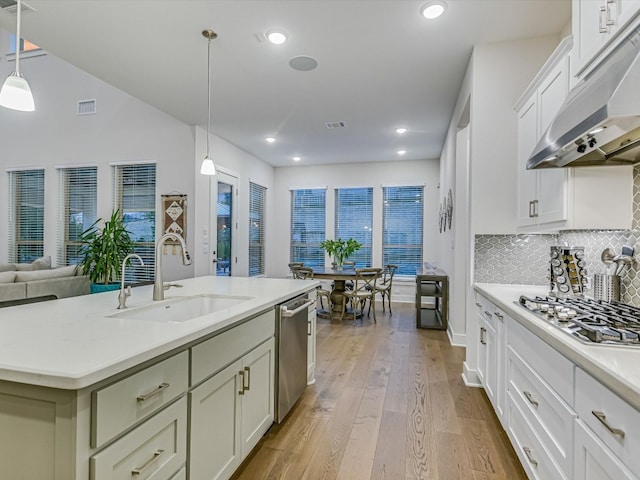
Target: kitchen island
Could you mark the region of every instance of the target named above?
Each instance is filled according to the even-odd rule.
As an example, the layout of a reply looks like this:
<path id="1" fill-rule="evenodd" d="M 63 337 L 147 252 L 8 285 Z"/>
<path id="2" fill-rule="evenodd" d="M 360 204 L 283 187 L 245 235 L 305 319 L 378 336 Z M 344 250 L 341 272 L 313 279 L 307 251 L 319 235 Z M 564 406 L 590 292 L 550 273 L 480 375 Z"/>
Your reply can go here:
<path id="1" fill-rule="evenodd" d="M 479 336 L 477 370 L 478 376 L 529 477 L 580 479 L 594 478 L 637 479 L 640 463 L 637 453 L 640 449 L 640 345 L 622 345 L 586 343 L 568 332 L 561 323 L 557 325 L 525 308 L 518 302 L 521 295 L 531 298 L 548 295 L 548 287 L 518 285 L 476 284 L 477 325 Z"/>
<path id="2" fill-rule="evenodd" d="M 318 282 L 308 281 L 211 276 L 179 281 L 182 286 L 166 290 L 164 302 L 152 302 L 152 286 L 134 288 L 126 310 L 116 310 L 118 291 L 0 309 L 0 478 L 49 479 L 84 479 L 152 478 L 172 479 L 229 477 L 273 422 L 275 305 L 306 292 L 313 291 Z"/>

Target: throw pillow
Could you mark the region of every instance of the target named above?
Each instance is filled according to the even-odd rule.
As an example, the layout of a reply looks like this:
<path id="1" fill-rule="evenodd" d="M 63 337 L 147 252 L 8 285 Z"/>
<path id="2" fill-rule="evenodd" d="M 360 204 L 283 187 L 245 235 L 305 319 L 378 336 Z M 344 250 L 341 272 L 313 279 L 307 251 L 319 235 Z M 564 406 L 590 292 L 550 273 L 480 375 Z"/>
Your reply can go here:
<path id="1" fill-rule="evenodd" d="M 37 259 L 30 263 L 21 263 L 15 264 L 15 270 L 20 271 L 46 270 L 51 269 L 51 259 L 50 255 L 45 257 L 41 257 Z"/>
<path id="2" fill-rule="evenodd" d="M 67 266 L 53 269 L 36 271 L 18 271 L 16 274 L 15 282 L 22 282 L 66 277 L 75 276 L 76 265 Z"/>

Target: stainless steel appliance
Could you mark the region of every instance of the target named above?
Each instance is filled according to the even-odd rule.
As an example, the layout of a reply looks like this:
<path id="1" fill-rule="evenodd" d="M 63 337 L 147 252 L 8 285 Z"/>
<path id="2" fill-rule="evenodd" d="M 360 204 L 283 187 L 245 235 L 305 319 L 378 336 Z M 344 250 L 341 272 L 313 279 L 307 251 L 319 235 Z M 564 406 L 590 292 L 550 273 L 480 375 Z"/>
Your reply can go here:
<path id="1" fill-rule="evenodd" d="M 581 297 L 560 298 L 551 296 L 530 298 L 521 295 L 518 303 L 568 334 L 583 342 L 604 345 L 629 346 L 640 346 L 640 308 L 619 302 L 609 302 Z"/>
<path id="2" fill-rule="evenodd" d="M 619 47 L 606 58 L 600 66 L 572 89 L 563 105 L 534 150 L 527 163 L 527 169 L 558 167 L 616 165 L 627 165 L 640 162 L 640 89 L 638 85 L 640 70 L 640 26 L 633 30 Z"/>
<path id="3" fill-rule="evenodd" d="M 293 406 L 303 394 L 307 384 L 307 357 L 308 335 L 308 307 L 313 304 L 306 293 L 276 307 L 276 338 L 277 342 L 276 363 L 276 421 L 280 424 Z"/>
<path id="4" fill-rule="evenodd" d="M 552 246 L 550 250 L 550 295 L 562 297 L 577 295 L 583 295 L 587 282 L 587 271 L 585 267 L 584 252 L 584 247 L 570 246 Z"/>

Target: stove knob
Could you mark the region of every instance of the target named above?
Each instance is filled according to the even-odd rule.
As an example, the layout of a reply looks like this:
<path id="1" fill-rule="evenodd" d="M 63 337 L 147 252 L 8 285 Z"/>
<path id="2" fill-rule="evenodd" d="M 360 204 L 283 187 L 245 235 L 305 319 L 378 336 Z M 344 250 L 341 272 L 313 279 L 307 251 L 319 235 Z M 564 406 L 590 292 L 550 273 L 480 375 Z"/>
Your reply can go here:
<path id="1" fill-rule="evenodd" d="M 560 253 L 556 250 L 552 250 L 550 253 L 550 257 L 553 259 L 558 258 L 559 254 Z"/>
<path id="2" fill-rule="evenodd" d="M 580 268 L 584 268 L 585 267 L 585 263 L 584 260 L 580 260 L 577 262 L 577 266 Z"/>
<path id="3" fill-rule="evenodd" d="M 567 311 L 567 315 L 569 318 L 573 318 L 577 316 L 577 311 L 572 309 L 570 309 Z"/>
<path id="4" fill-rule="evenodd" d="M 554 308 L 555 312 L 558 313 L 563 311 L 564 307 L 560 305 L 556 305 Z"/>
<path id="5" fill-rule="evenodd" d="M 545 304 L 541 304 L 540 307 L 540 311 L 545 312 L 547 312 L 549 307 L 549 305 Z"/>
<path id="6" fill-rule="evenodd" d="M 565 321 L 565 323 L 568 319 L 568 314 L 565 312 L 558 312 L 556 316 L 559 321 Z"/>
<path id="7" fill-rule="evenodd" d="M 584 258 L 584 253 L 582 252 L 575 252 L 575 255 L 574 253 L 575 258 L 580 260 Z"/>
<path id="8" fill-rule="evenodd" d="M 556 282 L 560 284 L 562 284 L 566 283 L 566 278 L 563 276 L 561 275 L 556 277 Z"/>
<path id="9" fill-rule="evenodd" d="M 562 284 L 558 287 L 561 293 L 565 293 L 569 292 L 570 288 L 569 286 L 565 284 Z"/>
<path id="10" fill-rule="evenodd" d="M 561 261 L 558 259 L 555 259 L 551 260 L 551 266 L 554 267 L 560 267 L 561 265 Z"/>

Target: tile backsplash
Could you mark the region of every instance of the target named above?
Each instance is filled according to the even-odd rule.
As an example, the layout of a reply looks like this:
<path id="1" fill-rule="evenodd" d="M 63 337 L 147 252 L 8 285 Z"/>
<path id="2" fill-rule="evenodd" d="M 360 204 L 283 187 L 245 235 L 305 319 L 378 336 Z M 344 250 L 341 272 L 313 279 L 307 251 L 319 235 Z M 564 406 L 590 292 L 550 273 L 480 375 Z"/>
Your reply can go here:
<path id="1" fill-rule="evenodd" d="M 611 273 L 615 266 L 608 267 L 601 262 L 601 252 L 609 246 L 616 254 L 620 253 L 623 245 L 627 244 L 635 248 L 640 259 L 640 230 L 612 231 L 604 230 L 580 231 L 564 231 L 557 234 L 482 235 L 477 235 L 475 239 L 475 273 L 474 278 L 475 282 L 492 283 L 542 285 L 549 285 L 549 259 L 550 247 L 556 245 L 583 246 L 584 250 L 588 277 L 592 279 L 595 273 Z M 622 301 L 640 306 L 640 279 L 637 274 L 639 265 L 632 265 L 621 273 Z"/>

